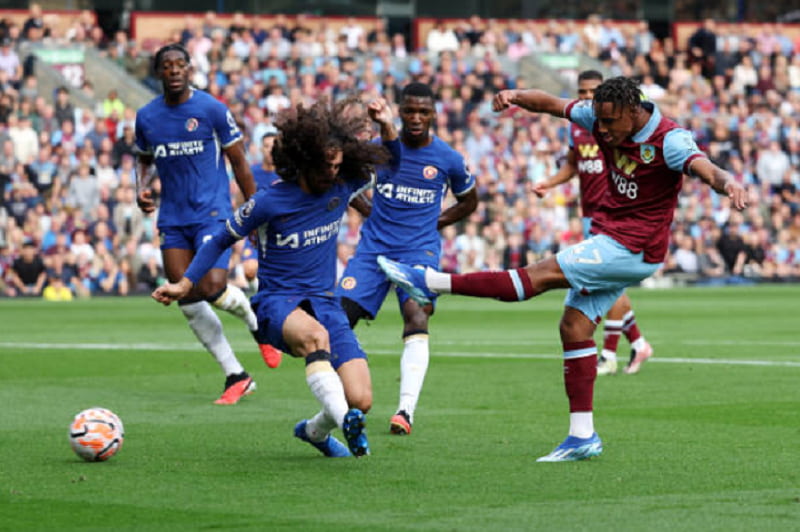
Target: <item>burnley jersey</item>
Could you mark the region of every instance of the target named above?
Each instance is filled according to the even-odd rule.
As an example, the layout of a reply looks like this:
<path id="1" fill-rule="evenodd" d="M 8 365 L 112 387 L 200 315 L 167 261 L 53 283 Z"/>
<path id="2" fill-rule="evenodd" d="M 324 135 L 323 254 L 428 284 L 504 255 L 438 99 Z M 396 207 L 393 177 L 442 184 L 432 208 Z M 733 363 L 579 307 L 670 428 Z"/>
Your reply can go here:
<path id="1" fill-rule="evenodd" d="M 644 252 L 644 260 L 649 263 L 663 262 L 668 248 L 670 228 L 682 183 L 682 174 L 689 173 L 690 161 L 705 156 L 696 145 L 690 132 L 679 127 L 675 122 L 663 117 L 657 107 L 650 103 L 641 104 L 653 113 L 644 127 L 617 147 L 612 147 L 605 143 L 598 131 L 592 101 L 574 100 L 565 107 L 565 114 L 571 121 L 592 132 L 608 166 L 608 190 L 592 218 L 592 233 L 609 235 L 634 253 Z"/>
<path id="2" fill-rule="evenodd" d="M 361 192 L 370 183 L 358 181 L 338 181 L 325 193 L 317 195 L 304 192 L 298 184 L 278 180 L 270 183 L 266 188 L 260 189 L 227 220 L 226 225 L 202 246 L 185 275 L 195 283 L 212 266 L 216 256 L 238 239 L 242 239 L 253 231 L 257 230 L 259 266 L 258 270 L 259 292 L 264 291 L 274 294 L 332 295 L 336 281 L 336 245 L 343 214 L 352 198 Z"/>
<path id="3" fill-rule="evenodd" d="M 608 172 L 603 155 L 594 137 L 591 132 L 573 123 L 570 124 L 569 145 L 575 154 L 577 171 L 579 179 L 581 210 L 584 217 L 591 218 L 606 192 L 608 187 L 607 180 Z"/>
<path id="4" fill-rule="evenodd" d="M 137 148 L 143 153 L 152 155 L 162 184 L 158 221 L 158 227 L 175 226 L 202 223 L 212 219 L 222 220 L 229 217 L 232 209 L 229 187 L 229 179 L 224 160 L 223 149 L 241 140 L 242 135 L 232 115 L 225 105 L 203 91 L 193 90 L 187 101 L 177 105 L 167 105 L 162 95 L 157 97 L 137 112 L 135 126 Z"/>
<path id="5" fill-rule="evenodd" d="M 439 255 L 441 243 L 437 225 L 444 197 L 450 188 L 459 197 L 471 191 L 475 185 L 474 177 L 470 173 L 462 156 L 435 135 L 429 145 L 419 148 L 410 148 L 399 140 L 384 143 L 395 158 L 393 164 L 378 169 L 371 213 L 362 226 L 358 252 L 379 253 L 389 250 L 400 251 L 426 250 Z"/>

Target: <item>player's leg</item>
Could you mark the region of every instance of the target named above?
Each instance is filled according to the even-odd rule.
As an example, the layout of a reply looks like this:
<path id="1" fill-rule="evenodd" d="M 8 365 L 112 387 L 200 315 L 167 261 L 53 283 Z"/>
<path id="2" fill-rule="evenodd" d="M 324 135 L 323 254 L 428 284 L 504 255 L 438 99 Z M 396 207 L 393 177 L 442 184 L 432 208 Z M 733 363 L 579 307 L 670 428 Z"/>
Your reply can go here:
<path id="1" fill-rule="evenodd" d="M 428 304 L 432 298 L 432 293 L 450 293 L 485 298 L 494 298 L 503 301 L 520 301 L 529 299 L 550 289 L 569 287 L 569 283 L 563 275 L 554 257 L 548 258 L 527 267 L 511 270 L 492 272 L 478 272 L 466 274 L 447 274 L 436 271 L 431 268 L 419 269 L 380 256 L 378 263 L 390 280 L 406 292 L 420 305 Z"/>
<path id="2" fill-rule="evenodd" d="M 357 421 L 363 426 L 363 413 L 357 409 L 350 409 L 345 393 L 342 381 L 331 363 L 331 348 L 328 330 L 312 315 L 313 311 L 308 305 L 309 314 L 305 308 L 297 307 L 287 316 L 282 325 L 283 340 L 290 349 L 293 355 L 304 358 L 306 362 L 306 381 L 312 393 L 321 404 L 323 412 L 306 422 L 305 430 L 308 441 L 315 443 L 326 442 L 331 430 L 337 426 L 347 435 L 347 429 L 354 417 L 361 418 Z M 351 451 L 358 456 L 366 453 L 367 449 L 355 449 L 351 447 Z"/>
<path id="3" fill-rule="evenodd" d="M 578 292 L 571 288 L 559 327 L 564 355 L 563 369 L 565 388 L 569 403 L 570 420 L 568 437 L 548 455 L 541 457 L 536 461 L 545 462 L 576 461 L 599 455 L 602 451 L 602 443 L 594 430 L 593 415 L 593 393 L 597 370 L 597 352 L 593 336 L 596 324 L 582 311 L 569 305 L 576 297 L 580 297 Z"/>
<path id="4" fill-rule="evenodd" d="M 626 303 L 626 310 L 622 316 L 622 332 L 631 344 L 631 352 L 629 361 L 627 365 L 623 370 L 625 374 L 634 374 L 638 372 L 645 361 L 653 355 L 653 349 L 641 333 L 636 321 L 629 298 L 626 293 L 619 299 L 624 299 Z"/>
<path id="5" fill-rule="evenodd" d="M 600 359 L 598 361 L 598 376 L 609 375 L 614 375 L 617 371 L 617 349 L 623 326 L 623 318 L 628 310 L 630 310 L 628 297 L 623 294 L 614 304 L 607 314 L 604 321 L 604 341 Z"/>
<path id="6" fill-rule="evenodd" d="M 429 317 L 433 311 L 433 304 L 422 307 L 411 299 L 401 299 L 404 325 L 403 334 L 404 347 L 400 363 L 401 376 L 398 406 L 390 421 L 390 431 L 394 434 L 405 435 L 410 434 L 413 425 L 414 415 L 429 364 L 429 342 L 428 327 Z"/>
<path id="7" fill-rule="evenodd" d="M 240 364 L 223 332 L 222 323 L 212 309 L 208 302 L 204 301 L 198 291 L 193 290 L 186 298 L 178 302 L 179 306 L 191 329 L 200 342 L 219 364 L 226 376 L 223 394 L 217 401 L 218 404 L 235 404 L 244 395 L 251 393 L 255 390 L 255 383 Z M 191 249 L 175 248 L 162 248 L 162 257 L 167 278 L 171 282 L 177 282 L 184 274 L 194 254 Z"/>

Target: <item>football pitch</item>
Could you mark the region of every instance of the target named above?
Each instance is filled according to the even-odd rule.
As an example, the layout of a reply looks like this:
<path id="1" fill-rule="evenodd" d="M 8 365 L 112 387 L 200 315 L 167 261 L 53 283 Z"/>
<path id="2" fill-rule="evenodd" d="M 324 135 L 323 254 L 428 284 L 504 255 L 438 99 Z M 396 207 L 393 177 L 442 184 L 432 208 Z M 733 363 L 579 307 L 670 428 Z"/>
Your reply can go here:
<path id="1" fill-rule="evenodd" d="M 449 296 L 441 298 L 431 325 L 431 363 L 410 437 L 390 436 L 387 423 L 397 405 L 401 320 L 392 296 L 376 321 L 356 329 L 372 366 L 374 405 L 367 424 L 372 456 L 329 460 L 291 434 L 296 422 L 317 412 L 318 404 L 306 387 L 302 362 L 288 357 L 275 371 L 264 366 L 243 324 L 225 315 L 222 322 L 239 358 L 257 381 L 258 391 L 232 408 L 211 404 L 222 391 L 223 376 L 215 362 L 197 343 L 176 307 L 164 308 L 146 298 L 97 299 L 58 304 L 35 300 L 0 299 L 0 530 L 299 530 L 303 531 L 712 530 L 800 530 L 800 285 L 630 291 L 638 322 L 656 352 L 638 375 L 599 377 L 595 389 L 595 424 L 606 448 L 600 457 L 581 463 L 535 463 L 567 435 L 568 421 L 557 328 L 564 292 L 514 304 Z M 68 423 L 78 411 L 95 405 L 110 408 L 123 419 L 127 435 L 121 452 L 106 463 L 84 463 L 73 454 L 67 440 Z M 623 337 L 618 351 L 624 362 L 629 348 Z"/>

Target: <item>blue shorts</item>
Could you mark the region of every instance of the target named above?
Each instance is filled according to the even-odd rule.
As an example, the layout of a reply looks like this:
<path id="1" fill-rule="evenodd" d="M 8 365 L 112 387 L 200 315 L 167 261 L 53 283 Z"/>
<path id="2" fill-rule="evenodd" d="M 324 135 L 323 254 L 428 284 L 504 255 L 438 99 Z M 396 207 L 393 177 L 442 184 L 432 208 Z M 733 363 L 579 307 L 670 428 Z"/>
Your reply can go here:
<path id="1" fill-rule="evenodd" d="M 197 252 L 204 242 L 212 238 L 213 234 L 218 231 L 220 227 L 224 227 L 225 220 L 214 220 L 200 224 L 192 224 L 181 226 L 171 226 L 159 227 L 161 242 L 160 247 L 162 251 L 168 249 L 185 249 Z M 229 247 L 221 255 L 212 267 L 228 270 L 232 251 Z"/>
<path id="2" fill-rule="evenodd" d="M 643 253 L 633 253 L 612 238 L 606 235 L 594 235 L 588 239 L 567 248 L 556 255 L 558 263 L 571 286 L 565 300 L 565 306 L 574 307 L 597 324 L 622 294 L 627 286 L 637 283 L 653 274 L 662 264 L 644 262 Z"/>
<path id="3" fill-rule="evenodd" d="M 368 359 L 349 324 L 348 319 L 337 298 L 323 296 L 275 295 L 260 291 L 251 298 L 251 305 L 257 317 L 259 328 L 256 334 L 259 343 L 268 343 L 285 352 L 291 353 L 289 346 L 284 342 L 282 329 L 286 319 L 296 308 L 300 307 L 315 318 L 328 331 L 331 350 L 331 364 L 335 370 L 351 359 Z"/>
<path id="4" fill-rule="evenodd" d="M 379 267 L 377 263 L 377 254 L 357 253 L 350 259 L 336 288 L 335 295 L 339 298 L 345 297 L 357 303 L 369 313 L 371 319 L 375 318 L 383 303 L 391 285 L 385 274 Z M 415 266 L 421 265 L 439 269 L 439 257 L 431 252 L 421 251 L 382 254 L 401 263 Z M 404 304 L 409 298 L 407 294 L 400 289 L 394 288 L 401 311 Z M 435 298 L 432 302 L 435 309 Z"/>

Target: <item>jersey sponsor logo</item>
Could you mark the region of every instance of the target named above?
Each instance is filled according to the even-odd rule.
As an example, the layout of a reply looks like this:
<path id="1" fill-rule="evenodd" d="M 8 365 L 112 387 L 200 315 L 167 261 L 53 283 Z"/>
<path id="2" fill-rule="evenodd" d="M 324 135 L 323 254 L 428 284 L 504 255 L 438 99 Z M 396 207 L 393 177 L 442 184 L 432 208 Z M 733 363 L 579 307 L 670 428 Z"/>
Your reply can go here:
<path id="1" fill-rule="evenodd" d="M 164 144 L 160 144 L 155 147 L 154 154 L 154 159 L 177 156 L 190 156 L 199 154 L 204 151 L 203 140 L 192 140 L 194 141 L 171 142 Z"/>
<path id="2" fill-rule="evenodd" d="M 627 176 L 633 176 L 634 172 L 638 165 L 638 163 L 629 159 L 626 155 L 622 154 L 619 150 L 615 149 L 614 152 L 614 163 L 617 169 Z"/>
<path id="3" fill-rule="evenodd" d="M 640 156 L 642 160 L 645 164 L 649 164 L 651 162 L 655 159 L 656 150 L 654 146 L 649 144 L 642 144 L 640 147 Z"/>
<path id="4" fill-rule="evenodd" d="M 377 192 L 388 199 L 393 199 L 407 203 L 414 204 L 432 204 L 436 202 L 437 190 L 423 189 L 401 185 L 397 185 L 390 183 L 381 183 L 376 186 Z"/>
<path id="5" fill-rule="evenodd" d="M 276 247 L 288 247 L 294 249 L 301 247 L 306 247 L 320 245 L 331 239 L 338 237 L 340 226 L 340 220 L 335 221 L 300 232 L 296 232 L 286 235 L 277 232 L 275 239 Z"/>
<path id="6" fill-rule="evenodd" d="M 276 233 L 276 245 L 279 247 L 288 247 L 294 249 L 299 247 L 299 233 L 294 233 L 284 236 L 280 233 Z"/>
<path id="7" fill-rule="evenodd" d="M 349 277 L 344 277 L 341 281 L 341 287 L 345 290 L 351 290 L 355 288 L 357 283 L 356 279 L 351 276 L 347 276 Z"/>
<path id="8" fill-rule="evenodd" d="M 426 179 L 434 179 L 438 174 L 438 170 L 436 167 L 432 166 L 426 166 L 423 170 L 423 177 Z"/>
<path id="9" fill-rule="evenodd" d="M 192 118 L 187 119 L 185 123 L 185 127 L 186 131 L 191 132 L 195 131 L 198 127 L 199 123 L 197 119 L 192 117 Z"/>
<path id="10" fill-rule="evenodd" d="M 341 198 L 339 197 L 334 197 L 329 200 L 329 201 L 327 205 L 327 209 L 328 211 L 332 211 L 336 209 L 340 204 L 341 202 Z"/>
<path id="11" fill-rule="evenodd" d="M 578 152 L 581 158 L 587 159 L 590 158 L 595 158 L 598 156 L 599 148 L 598 144 L 578 144 Z"/>

